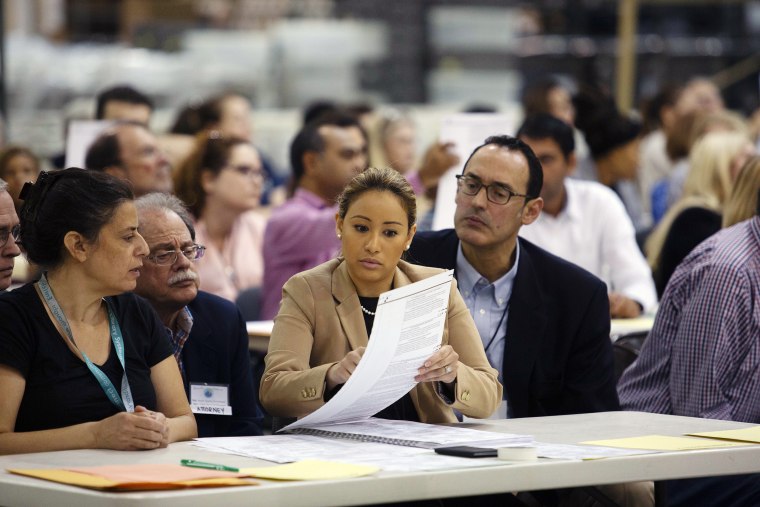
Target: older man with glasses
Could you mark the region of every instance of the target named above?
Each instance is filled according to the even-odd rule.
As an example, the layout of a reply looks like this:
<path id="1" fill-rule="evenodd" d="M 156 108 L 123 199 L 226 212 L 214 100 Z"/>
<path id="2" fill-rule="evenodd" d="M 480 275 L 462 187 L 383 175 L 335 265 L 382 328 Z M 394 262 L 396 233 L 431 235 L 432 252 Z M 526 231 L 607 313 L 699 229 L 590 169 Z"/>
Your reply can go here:
<path id="1" fill-rule="evenodd" d="M 10 285 L 12 281 L 12 274 L 14 266 L 14 259 L 21 253 L 16 241 L 19 237 L 19 220 L 15 210 L 13 200 L 7 189 L 7 183 L 0 178 L 0 291 L 7 289 Z"/>
<path id="2" fill-rule="evenodd" d="M 143 263 L 135 292 L 149 301 L 162 320 L 181 371 L 186 392 L 196 419 L 199 437 L 260 435 L 262 419 L 251 370 L 245 323 L 235 305 L 227 300 L 198 290 L 200 280 L 193 263 L 204 255 L 205 247 L 195 243 L 195 231 L 187 210 L 179 199 L 168 194 L 154 193 L 139 198 L 136 202 L 139 220 L 139 232 L 147 242 L 150 252 Z"/>

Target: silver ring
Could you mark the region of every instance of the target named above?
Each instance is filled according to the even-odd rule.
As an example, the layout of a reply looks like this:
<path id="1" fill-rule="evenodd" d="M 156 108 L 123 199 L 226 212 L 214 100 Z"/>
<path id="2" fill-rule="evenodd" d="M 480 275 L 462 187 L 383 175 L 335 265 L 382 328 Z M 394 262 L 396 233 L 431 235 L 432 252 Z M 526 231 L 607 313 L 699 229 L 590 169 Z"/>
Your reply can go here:
<path id="1" fill-rule="evenodd" d="M 451 372 L 452 370 L 450 366 L 448 364 L 446 367 L 445 365 L 444 372 L 447 374 Z"/>

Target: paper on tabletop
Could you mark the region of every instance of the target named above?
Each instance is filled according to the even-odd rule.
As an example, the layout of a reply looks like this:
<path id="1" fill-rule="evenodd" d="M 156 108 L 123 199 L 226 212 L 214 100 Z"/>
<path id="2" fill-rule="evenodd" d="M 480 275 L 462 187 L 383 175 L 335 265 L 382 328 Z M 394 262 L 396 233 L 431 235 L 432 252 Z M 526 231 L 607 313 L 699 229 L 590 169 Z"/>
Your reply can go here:
<path id="1" fill-rule="evenodd" d="M 689 433 L 690 436 L 701 437 L 725 440 L 760 444 L 760 426 L 754 426 L 748 428 L 707 432 Z"/>
<path id="2" fill-rule="evenodd" d="M 140 464 L 138 465 L 108 465 L 100 466 L 67 468 L 69 471 L 95 475 L 117 482 L 177 482 L 211 478 L 226 478 L 241 477 L 245 475 L 239 473 L 188 467 L 175 464 Z"/>
<path id="3" fill-rule="evenodd" d="M 645 436 L 582 442 L 582 444 L 613 447 L 619 447 L 629 449 L 641 449 L 663 451 L 678 451 L 743 446 L 747 444 L 714 440 L 685 437 L 677 437 L 661 435 L 648 435 Z"/>
<path id="4" fill-rule="evenodd" d="M 342 422 L 368 418 L 401 398 L 417 384 L 414 378 L 423 362 L 440 348 L 453 274 L 453 269 L 428 278 L 384 293 L 380 295 L 370 340 L 362 358 L 355 370 L 339 392 L 322 407 L 283 429 L 288 430 L 318 424 Z"/>
<path id="5" fill-rule="evenodd" d="M 255 485 L 256 481 L 244 480 L 245 474 L 198 469 L 169 464 L 160 465 L 152 464 L 141 464 L 137 465 L 125 465 L 63 469 L 7 469 L 13 473 L 66 484 L 96 489 L 135 490 L 151 490 L 174 489 L 193 487 L 205 487 Z"/>
<path id="6" fill-rule="evenodd" d="M 316 460 L 304 460 L 297 462 L 267 467 L 245 468 L 240 469 L 240 472 L 252 477 L 276 480 L 332 480 L 359 477 L 373 474 L 379 471 L 380 467 L 344 463 L 340 462 Z"/>

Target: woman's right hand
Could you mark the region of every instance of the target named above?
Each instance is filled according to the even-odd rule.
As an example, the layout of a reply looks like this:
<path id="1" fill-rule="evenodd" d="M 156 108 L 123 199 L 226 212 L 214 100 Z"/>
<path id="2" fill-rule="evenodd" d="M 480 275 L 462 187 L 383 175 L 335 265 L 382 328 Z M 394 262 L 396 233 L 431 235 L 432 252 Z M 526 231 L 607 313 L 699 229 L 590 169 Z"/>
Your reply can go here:
<path id="1" fill-rule="evenodd" d="M 351 375 L 365 352 L 366 347 L 360 347 L 350 352 L 339 362 L 331 366 L 326 373 L 326 380 L 328 392 L 332 390 L 337 386 L 345 383 Z"/>
<path id="2" fill-rule="evenodd" d="M 152 417 L 148 412 L 137 412 L 133 413 L 121 412 L 98 422 L 95 430 L 96 448 L 100 448 L 120 450 L 133 450 L 154 449 L 164 445 L 165 435 L 168 435 L 168 426 L 165 418 Z"/>

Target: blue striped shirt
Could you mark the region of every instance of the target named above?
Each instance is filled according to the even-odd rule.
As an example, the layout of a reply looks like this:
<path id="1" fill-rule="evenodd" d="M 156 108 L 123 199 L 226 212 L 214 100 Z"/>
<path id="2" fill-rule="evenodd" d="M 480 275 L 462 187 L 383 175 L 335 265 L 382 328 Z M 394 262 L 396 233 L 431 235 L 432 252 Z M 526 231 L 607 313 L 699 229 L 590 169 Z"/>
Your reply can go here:
<path id="1" fill-rule="evenodd" d="M 760 217 L 756 217 L 717 233 L 697 247 L 675 271 L 666 289 L 652 330 L 644 345 L 639 358 L 621 377 L 618 387 L 621 405 L 623 409 L 755 423 L 760 423 Z"/>

